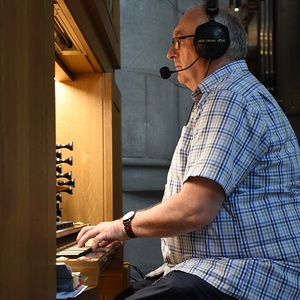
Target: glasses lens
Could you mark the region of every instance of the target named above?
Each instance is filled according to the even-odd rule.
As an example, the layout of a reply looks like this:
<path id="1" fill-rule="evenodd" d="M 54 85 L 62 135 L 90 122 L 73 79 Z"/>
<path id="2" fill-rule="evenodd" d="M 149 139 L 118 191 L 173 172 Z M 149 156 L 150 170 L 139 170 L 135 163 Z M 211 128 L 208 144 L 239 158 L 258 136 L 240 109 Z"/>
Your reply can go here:
<path id="1" fill-rule="evenodd" d="M 179 38 L 178 37 L 174 37 L 172 40 L 172 44 L 175 48 L 177 51 L 179 48 Z"/>
<path id="2" fill-rule="evenodd" d="M 172 44 L 176 50 L 178 50 L 180 46 L 180 40 L 183 39 L 189 38 L 192 37 L 196 36 L 194 35 L 188 35 L 186 36 L 174 37 L 172 40 Z"/>

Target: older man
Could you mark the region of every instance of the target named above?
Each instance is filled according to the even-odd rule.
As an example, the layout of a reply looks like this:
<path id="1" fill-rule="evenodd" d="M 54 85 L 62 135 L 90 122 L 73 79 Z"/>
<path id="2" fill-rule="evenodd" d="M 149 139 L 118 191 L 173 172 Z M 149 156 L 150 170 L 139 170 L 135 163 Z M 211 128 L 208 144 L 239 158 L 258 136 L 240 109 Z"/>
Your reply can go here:
<path id="1" fill-rule="evenodd" d="M 162 202 L 148 209 L 130 213 L 118 220 L 103 223 L 83 229 L 78 237 L 78 245 L 82 246 L 89 238 L 94 238 L 93 249 L 109 245 L 114 242 L 136 237 L 162 237 L 162 251 L 165 263 L 158 269 L 149 274 L 145 280 L 131 287 L 116 298 L 132 300 L 143 299 L 260 299 L 300 299 L 300 151 L 296 137 L 287 119 L 275 100 L 262 84 L 250 73 L 245 62 L 246 52 L 246 34 L 240 22 L 228 10 L 197 5 L 185 13 L 174 30 L 172 44 L 166 56 L 174 62 L 179 82 L 191 89 L 194 104 L 188 123 L 184 126 L 173 157 Z"/>

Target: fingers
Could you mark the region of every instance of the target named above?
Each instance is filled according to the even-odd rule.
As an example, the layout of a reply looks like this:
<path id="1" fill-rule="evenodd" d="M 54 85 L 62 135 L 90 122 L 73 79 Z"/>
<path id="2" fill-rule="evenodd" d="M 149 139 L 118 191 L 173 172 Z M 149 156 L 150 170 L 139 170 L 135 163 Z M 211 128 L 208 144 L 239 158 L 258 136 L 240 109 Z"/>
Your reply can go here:
<path id="1" fill-rule="evenodd" d="M 111 249 L 116 248 L 120 245 L 120 241 L 116 240 L 117 241 L 110 242 L 103 240 L 104 241 L 99 242 L 101 243 L 95 242 L 95 246 L 94 246 L 96 249 L 96 251 L 105 251 L 105 252 L 110 250 Z M 93 250 L 93 245 L 92 248 Z"/>
<path id="2" fill-rule="evenodd" d="M 107 248 L 109 245 L 114 243 L 114 240 L 106 236 L 101 232 L 96 236 L 94 238 L 92 244 L 92 251 L 95 252 L 100 250 L 98 249 L 102 249 L 102 252 L 104 249 L 102 248 Z"/>
<path id="3" fill-rule="evenodd" d="M 77 237 L 77 243 L 78 247 L 83 247 L 88 240 L 93 239 L 92 248 L 93 251 L 97 251 L 98 247 L 102 248 L 106 247 L 115 241 L 120 241 L 125 239 L 123 231 L 123 225 L 121 220 L 117 220 L 110 222 L 104 222 L 100 223 L 96 226 L 87 226 L 83 228 L 80 232 Z"/>
<path id="4" fill-rule="evenodd" d="M 83 228 L 77 237 L 77 246 L 79 247 L 83 247 L 88 240 L 93 239 L 93 241 L 91 247 L 93 252 L 95 252 L 100 248 L 104 248 L 112 242 L 112 240 L 105 235 L 99 228 L 99 226 L 88 226 L 84 228 Z"/>
<path id="5" fill-rule="evenodd" d="M 83 247 L 87 241 L 97 235 L 97 231 L 95 231 L 95 226 L 86 226 L 80 231 L 76 239 L 78 247 Z"/>
<path id="6" fill-rule="evenodd" d="M 92 246 L 92 250 L 95 251 L 96 251 L 100 248 L 104 248 L 108 246 L 107 245 L 110 243 L 104 240 L 100 240 L 94 239 Z"/>
<path id="7" fill-rule="evenodd" d="M 76 240 L 78 240 L 76 241 L 80 240 L 83 235 L 88 231 L 94 228 L 96 226 L 87 226 L 83 228 L 82 228 L 78 235 L 77 236 Z"/>
<path id="8" fill-rule="evenodd" d="M 112 249 L 110 248 L 116 248 L 120 245 L 120 241 L 116 240 L 117 241 L 114 241 L 106 246 L 106 248 Z"/>

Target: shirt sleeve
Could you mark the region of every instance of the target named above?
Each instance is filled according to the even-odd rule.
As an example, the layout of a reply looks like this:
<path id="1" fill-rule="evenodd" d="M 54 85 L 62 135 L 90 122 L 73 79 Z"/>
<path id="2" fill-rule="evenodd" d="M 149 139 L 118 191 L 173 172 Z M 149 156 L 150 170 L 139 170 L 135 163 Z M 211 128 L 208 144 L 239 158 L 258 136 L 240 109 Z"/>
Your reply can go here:
<path id="1" fill-rule="evenodd" d="M 211 179 L 220 184 L 223 188 L 227 196 L 232 193 L 235 188 L 245 177 L 257 163 L 260 156 L 267 151 L 267 132 L 266 127 L 259 114 L 259 111 L 252 109 L 248 102 L 239 94 L 235 92 L 226 90 L 222 90 L 208 95 L 204 94 L 197 108 L 193 128 L 193 133 L 187 163 L 184 181 L 190 177 L 199 176 Z"/>

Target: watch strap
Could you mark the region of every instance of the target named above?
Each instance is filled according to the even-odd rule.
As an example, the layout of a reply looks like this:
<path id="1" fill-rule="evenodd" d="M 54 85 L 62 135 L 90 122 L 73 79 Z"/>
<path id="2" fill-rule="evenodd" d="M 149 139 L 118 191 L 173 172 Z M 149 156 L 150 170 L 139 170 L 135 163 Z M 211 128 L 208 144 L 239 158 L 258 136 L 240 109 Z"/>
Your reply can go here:
<path id="1" fill-rule="evenodd" d="M 132 238 L 136 238 L 135 234 L 134 234 L 131 226 L 131 222 L 135 216 L 135 212 L 133 211 L 131 211 L 127 213 L 123 216 L 123 223 L 125 232 L 128 237 Z"/>
<path id="2" fill-rule="evenodd" d="M 133 232 L 131 225 L 131 218 L 130 220 L 125 222 L 125 220 L 123 223 L 125 231 L 128 237 L 132 238 L 136 238 L 135 234 Z"/>

